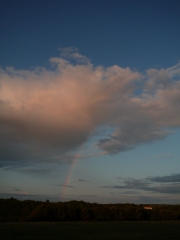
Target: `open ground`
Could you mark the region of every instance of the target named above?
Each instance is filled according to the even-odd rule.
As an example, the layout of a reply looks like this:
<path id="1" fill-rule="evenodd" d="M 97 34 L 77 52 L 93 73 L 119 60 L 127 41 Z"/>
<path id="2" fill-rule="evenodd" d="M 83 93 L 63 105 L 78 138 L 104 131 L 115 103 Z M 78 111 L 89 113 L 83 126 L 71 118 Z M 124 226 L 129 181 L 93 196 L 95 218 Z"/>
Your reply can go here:
<path id="1" fill-rule="evenodd" d="M 37 240 L 41 239 L 46 240 L 52 239 L 53 240 L 59 239 L 68 240 L 79 240 L 83 239 L 90 240 L 113 240 L 122 239 L 129 240 L 127 239 L 139 240 L 143 239 L 150 240 L 150 239 L 157 240 L 169 240 L 167 239 L 180 240 L 180 221 L 152 222 L 144 221 L 142 222 L 92 222 L 80 222 L 76 223 L 68 222 L 52 222 L 48 223 L 44 222 L 32 223 L 0 223 L 1 240 L 22 240 Z"/>

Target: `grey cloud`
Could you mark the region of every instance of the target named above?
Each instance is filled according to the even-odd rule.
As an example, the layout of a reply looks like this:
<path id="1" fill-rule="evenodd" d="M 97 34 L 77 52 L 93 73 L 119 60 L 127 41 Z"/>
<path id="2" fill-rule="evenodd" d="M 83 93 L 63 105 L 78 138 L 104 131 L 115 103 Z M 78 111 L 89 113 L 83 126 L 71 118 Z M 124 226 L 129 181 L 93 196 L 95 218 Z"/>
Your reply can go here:
<path id="1" fill-rule="evenodd" d="M 98 147 L 102 149 L 107 153 L 113 155 L 113 154 L 117 154 L 117 153 L 131 150 L 135 147 L 129 143 L 122 142 L 118 140 L 112 139 L 114 138 L 110 136 L 109 139 L 101 139 L 97 144 Z"/>
<path id="2" fill-rule="evenodd" d="M 147 181 L 143 179 L 144 180 L 130 179 L 124 179 L 121 185 L 114 185 L 106 186 L 102 186 L 102 188 L 106 188 L 119 189 L 131 189 L 131 190 L 135 189 L 138 190 L 136 189 L 141 190 L 148 190 L 146 189 L 150 190 L 149 183 L 148 181 L 147 183 Z"/>
<path id="3" fill-rule="evenodd" d="M 174 194 L 180 194 L 180 184 L 178 183 L 179 184 L 173 183 L 175 184 L 166 184 L 160 185 L 156 187 L 152 187 L 151 189 L 155 192 L 163 193 Z"/>
<path id="4" fill-rule="evenodd" d="M 47 177 L 45 178 L 57 177 L 60 175 L 60 171 L 61 165 L 60 165 L 57 163 L 50 163 L 52 164 L 46 163 L 42 163 L 44 164 L 38 163 L 40 164 L 35 163 L 31 163 L 27 162 L 24 164 L 24 162 L 18 162 L 13 165 L 13 164 L 9 166 L 4 166 L 3 169 L 4 171 L 8 171 L 17 172 L 21 173 L 21 174 L 30 176 L 32 178 L 42 178 Z"/>
<path id="5" fill-rule="evenodd" d="M 26 174 L 33 175 L 39 175 L 37 176 L 46 175 L 48 174 L 49 175 L 54 175 L 58 173 L 54 171 L 56 170 L 54 170 L 49 168 L 44 168 L 40 167 L 42 168 L 36 167 L 38 168 L 33 167 L 35 168 L 31 168 L 27 167 L 29 168 L 24 168 L 23 170 L 22 166 L 20 169 L 19 167 L 19 170 L 13 168 L 13 170 L 19 171 L 22 172 Z"/>
<path id="6" fill-rule="evenodd" d="M 159 131 L 155 129 L 151 129 L 151 127 L 146 125 L 146 129 L 143 125 L 141 126 L 136 124 L 136 122 L 132 123 L 123 128 L 119 130 L 114 134 L 108 137 L 110 138 L 106 139 L 102 139 L 96 144 L 105 151 L 110 154 L 115 154 L 120 152 L 127 151 L 134 149 L 137 145 L 151 142 L 165 138 L 168 134 L 170 132 L 164 131 Z"/>
<path id="7" fill-rule="evenodd" d="M 126 190 L 128 191 L 123 191 L 122 194 L 132 194 L 132 195 L 136 194 L 137 195 L 141 193 L 138 191 L 132 191 L 128 190 L 130 191 Z"/>
<path id="8" fill-rule="evenodd" d="M 159 154 L 153 157 L 161 158 L 165 159 L 163 158 L 170 159 L 174 157 L 174 154 L 170 153 L 161 153 L 163 154 Z"/>
<path id="9" fill-rule="evenodd" d="M 72 59 L 81 64 L 90 64 L 89 59 L 87 57 L 80 54 L 79 55 L 78 48 L 72 47 L 68 47 L 66 48 L 61 48 L 59 49 L 61 53 L 60 52 L 61 57 L 66 58 L 64 59 L 69 59 L 73 60 Z"/>
<path id="10" fill-rule="evenodd" d="M 124 179 L 120 178 L 121 182 L 122 182 L 121 185 L 117 185 L 101 186 L 101 188 L 115 189 L 124 190 L 135 190 L 148 192 L 157 193 L 177 194 L 179 194 L 180 192 L 180 174 L 176 174 L 176 175 L 165 176 L 161 177 L 150 177 L 142 179 L 136 179 L 132 178 Z M 156 184 L 159 183 L 161 184 Z"/>
<path id="11" fill-rule="evenodd" d="M 148 179 L 151 181 L 155 182 L 170 183 L 176 182 L 180 183 L 180 174 L 172 174 L 174 175 L 165 176 L 149 177 Z"/>
<path id="12" fill-rule="evenodd" d="M 22 190 L 18 188 L 15 188 L 14 191 L 21 192 Z"/>
<path id="13" fill-rule="evenodd" d="M 78 179 L 79 182 L 89 182 L 89 181 L 82 179 Z"/>
<path id="14" fill-rule="evenodd" d="M 64 187 L 73 188 L 73 186 L 72 185 L 60 184 L 55 185 L 59 187 Z"/>

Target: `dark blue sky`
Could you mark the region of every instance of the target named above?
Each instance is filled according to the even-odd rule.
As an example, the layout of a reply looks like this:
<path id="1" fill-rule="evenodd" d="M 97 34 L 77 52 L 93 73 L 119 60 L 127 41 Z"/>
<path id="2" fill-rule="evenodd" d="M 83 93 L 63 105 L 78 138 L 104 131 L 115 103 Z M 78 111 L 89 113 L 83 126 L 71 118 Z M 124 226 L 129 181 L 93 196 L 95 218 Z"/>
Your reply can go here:
<path id="1" fill-rule="evenodd" d="M 90 58 L 94 65 L 99 65 L 110 66 L 116 64 L 126 67 L 136 68 L 142 70 L 153 67 L 169 67 L 175 64 L 179 61 L 180 51 L 180 45 L 179 41 L 180 37 L 179 26 L 180 20 L 179 11 L 180 5 L 179 1 L 160 1 L 140 0 L 136 1 L 132 0 L 110 0 L 99 1 L 77 0 L 73 1 L 68 0 L 52 1 L 47 0 L 29 1 L 17 0 L 19 1 L 2 0 L 0 4 L 0 26 L 1 30 L 0 47 L 1 56 L 0 57 L 0 66 L 13 66 L 17 68 L 27 68 L 39 65 L 46 65 L 49 58 L 53 56 L 59 56 L 58 49 L 71 46 L 79 48 L 80 52 Z"/>

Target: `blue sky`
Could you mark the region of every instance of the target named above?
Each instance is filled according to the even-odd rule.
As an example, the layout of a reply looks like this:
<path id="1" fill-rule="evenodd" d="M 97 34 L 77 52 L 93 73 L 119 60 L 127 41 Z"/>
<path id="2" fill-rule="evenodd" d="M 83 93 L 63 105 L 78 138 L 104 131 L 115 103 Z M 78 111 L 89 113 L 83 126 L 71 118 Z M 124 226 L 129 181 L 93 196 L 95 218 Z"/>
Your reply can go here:
<path id="1" fill-rule="evenodd" d="M 0 128 L 0 197 L 7 198 L 12 196 L 21 199 L 32 199 L 56 201 L 82 200 L 91 202 L 108 203 L 126 202 L 133 203 L 179 203 L 180 197 L 180 152 L 179 148 L 180 130 L 180 34 L 178 30 L 180 21 L 179 11 L 180 1 L 116 0 L 93 1 L 81 0 L 51 1 L 47 0 L 29 1 L 18 1 L 2 0 L 0 4 Z"/>

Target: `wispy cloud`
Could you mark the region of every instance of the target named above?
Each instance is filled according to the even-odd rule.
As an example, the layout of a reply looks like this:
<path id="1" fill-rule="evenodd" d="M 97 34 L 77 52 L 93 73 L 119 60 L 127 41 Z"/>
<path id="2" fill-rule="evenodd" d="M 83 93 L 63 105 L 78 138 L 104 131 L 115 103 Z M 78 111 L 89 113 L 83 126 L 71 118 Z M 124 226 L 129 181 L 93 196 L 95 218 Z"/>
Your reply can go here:
<path id="1" fill-rule="evenodd" d="M 55 186 L 62 187 L 73 188 L 73 186 L 71 185 L 62 184 L 58 184 Z"/>
<path id="2" fill-rule="evenodd" d="M 89 181 L 82 179 L 78 179 L 79 182 L 89 182 Z"/>
<path id="3" fill-rule="evenodd" d="M 14 191 L 21 192 L 23 191 L 19 188 L 15 188 Z"/>
<path id="4" fill-rule="evenodd" d="M 176 194 L 180 194 L 180 174 L 172 174 L 174 175 L 165 176 L 149 177 L 142 179 L 136 179 L 132 178 L 124 179 L 120 178 L 121 182 L 121 184 L 115 185 L 111 185 L 103 186 L 100 188 L 116 189 L 123 190 L 129 190 L 134 191 L 134 194 L 138 194 L 136 190 L 148 192 L 159 193 Z M 125 193 L 124 191 L 122 192 Z"/>
<path id="5" fill-rule="evenodd" d="M 163 176 L 159 177 L 161 176 L 153 177 L 152 177 L 147 178 L 151 181 L 156 182 L 160 182 L 165 183 L 163 182 L 168 183 L 180 183 L 180 174 L 172 174 L 174 175 Z"/>
<path id="6" fill-rule="evenodd" d="M 175 127 L 180 127 L 180 64 L 167 69 L 148 69 L 146 73 L 142 74 L 129 68 L 122 68 L 116 65 L 106 68 L 102 66 L 94 67 L 86 57 L 78 53 L 76 49 L 66 48 L 61 52 L 61 57 L 51 58 L 50 61 L 53 67 L 50 71 L 44 68 L 37 68 L 33 70 L 16 70 L 11 67 L 0 70 L 0 166 L 9 165 L 20 162 L 43 162 L 64 161 L 69 154 L 80 146 L 88 141 L 98 128 L 103 126 L 107 128 L 110 126 L 112 131 L 104 136 L 99 135 L 96 144 L 95 154 L 115 154 L 124 151 L 128 151 L 136 147 L 141 144 L 147 143 L 165 138 L 169 134 L 173 132 L 168 129 Z"/>
<path id="7" fill-rule="evenodd" d="M 9 171 L 14 171 L 19 172 L 24 174 L 29 175 L 33 177 L 43 177 L 48 175 L 49 176 L 58 176 L 59 174 L 59 172 L 58 165 L 54 164 L 43 164 L 45 165 L 39 164 L 40 165 L 36 164 L 22 165 L 19 163 L 18 165 L 14 164 L 16 165 L 8 166 L 4 167 L 4 170 Z"/>

